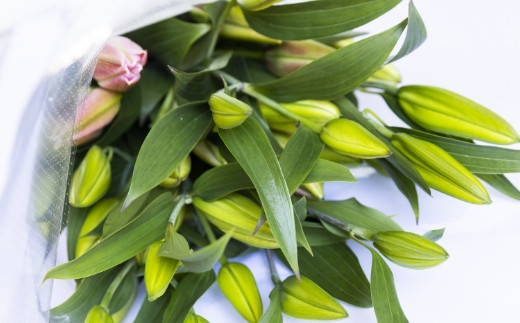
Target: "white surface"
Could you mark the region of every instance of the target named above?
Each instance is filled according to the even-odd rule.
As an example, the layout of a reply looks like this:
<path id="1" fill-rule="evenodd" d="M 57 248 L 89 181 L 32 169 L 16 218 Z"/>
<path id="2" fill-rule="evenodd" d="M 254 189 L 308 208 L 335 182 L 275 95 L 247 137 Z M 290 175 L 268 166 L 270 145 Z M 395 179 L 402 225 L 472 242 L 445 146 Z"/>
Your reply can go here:
<path id="1" fill-rule="evenodd" d="M 486 322 L 517 322 L 520 314 L 516 293 L 520 288 L 520 262 L 516 256 L 520 240 L 518 229 L 520 225 L 520 203 L 489 188 L 494 204 L 487 206 L 476 206 L 464 203 L 437 193 L 430 197 L 420 192 L 421 219 L 418 227 L 414 223 L 413 215 L 406 201 L 388 179 L 375 175 L 354 184 L 327 186 L 327 193 L 330 198 L 346 198 L 354 196 L 362 202 L 387 214 L 396 214 L 395 220 L 407 230 L 422 234 L 431 229 L 446 227 L 444 238 L 439 242 L 450 252 L 450 259 L 440 266 L 430 270 L 416 271 L 389 265 L 394 272 L 397 290 L 403 309 L 411 322 L 431 323 Z M 424 84 L 441 86 L 469 97 L 499 113 L 520 131 L 520 116 L 518 101 L 520 45 L 518 41 L 520 4 L 513 0 L 483 1 L 416 0 L 415 4 L 422 16 L 428 29 L 428 40 L 415 52 L 395 64 L 403 74 L 404 84 Z M 214 285 L 195 307 L 196 311 L 214 323 L 242 322 Z M 3 96 L 2 118 L 7 126 L 1 127 L 0 157 L 0 190 L 7 170 L 7 157 L 21 112 L 10 107 L 21 107 Z M 268 303 L 267 293 L 271 286 L 263 255 L 243 259 L 253 270 L 260 286 L 265 308 Z M 387 16 L 371 26 L 370 30 L 382 30 L 397 22 L 406 15 L 406 3 L 402 3 Z M 372 97 L 362 97 L 362 106 L 371 108 L 390 124 L 398 122 L 380 100 Z M 373 309 L 359 309 L 345 305 L 351 316 L 344 322 L 361 323 L 375 322 Z M 370 258 L 368 252 L 350 243 L 369 276 Z M 519 187 L 520 175 L 508 176 Z M 0 88 L 9 82 L 0 73 Z M 48 58 L 38 57 L 38 61 L 44 65 Z M 9 97 L 22 102 L 25 98 Z M 2 58 L 2 45 L 0 41 L 0 61 Z M 520 149 L 519 144 L 510 148 Z M 288 317 L 286 322 L 295 322 Z"/>

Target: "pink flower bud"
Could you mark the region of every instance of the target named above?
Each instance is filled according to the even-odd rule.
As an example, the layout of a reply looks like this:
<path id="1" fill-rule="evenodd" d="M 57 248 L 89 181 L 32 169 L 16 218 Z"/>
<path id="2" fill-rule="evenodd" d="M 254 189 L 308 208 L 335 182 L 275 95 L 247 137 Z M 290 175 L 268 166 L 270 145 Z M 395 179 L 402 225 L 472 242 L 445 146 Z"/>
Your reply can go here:
<path id="1" fill-rule="evenodd" d="M 147 61 L 147 51 L 143 49 L 133 41 L 125 37 L 117 36 L 109 40 L 103 49 L 99 57 L 93 76 L 100 86 L 106 89 L 119 92 L 124 92 L 131 86 L 138 82 L 140 78 L 140 73 Z"/>
<path id="2" fill-rule="evenodd" d="M 95 88 L 90 90 L 85 100 L 80 106 L 76 114 L 73 140 L 76 145 L 80 145 L 89 141 L 99 136 L 103 128 L 111 122 L 119 111 L 122 94 L 98 88 Z"/>

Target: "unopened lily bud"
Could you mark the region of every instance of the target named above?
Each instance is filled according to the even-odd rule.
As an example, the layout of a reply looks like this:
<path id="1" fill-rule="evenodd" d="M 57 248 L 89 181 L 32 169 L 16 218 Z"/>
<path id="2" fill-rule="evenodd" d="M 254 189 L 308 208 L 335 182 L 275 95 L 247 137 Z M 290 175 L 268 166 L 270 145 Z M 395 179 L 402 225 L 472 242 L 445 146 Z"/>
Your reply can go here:
<path id="1" fill-rule="evenodd" d="M 99 305 L 96 305 L 90 309 L 86 317 L 84 322 L 87 323 L 114 323 L 113 319 L 112 318 L 104 307 Z"/>
<path id="2" fill-rule="evenodd" d="M 213 120 L 218 127 L 224 129 L 229 129 L 241 125 L 252 113 L 252 108 L 247 104 L 223 92 L 217 92 L 212 94 L 209 100 L 209 104 L 213 115 Z"/>
<path id="3" fill-rule="evenodd" d="M 184 323 L 208 323 L 210 322 L 203 317 L 196 314 L 192 312 L 189 312 L 184 321 Z"/>
<path id="4" fill-rule="evenodd" d="M 107 198 L 100 201 L 93 206 L 86 216 L 82 226 L 80 230 L 78 241 L 76 247 L 76 258 L 80 256 L 88 250 L 94 244 L 100 239 L 101 235 L 92 233 L 104 220 L 108 215 L 115 207 L 118 203 L 118 200 L 114 198 Z"/>
<path id="5" fill-rule="evenodd" d="M 294 317 L 303 319 L 326 320 L 344 318 L 349 316 L 340 303 L 324 290 L 308 278 L 301 275 L 301 282 L 293 275 L 284 280 L 282 284 L 281 303 L 282 311 L 286 314 Z"/>
<path id="6" fill-rule="evenodd" d="M 323 184 L 321 183 L 307 183 L 301 185 L 310 193 L 315 197 L 319 199 L 323 199 L 324 195 Z"/>
<path id="7" fill-rule="evenodd" d="M 325 125 L 320 135 L 321 140 L 330 148 L 337 152 L 348 156 L 367 159 L 374 158 L 380 158 L 388 156 L 390 153 L 390 149 L 379 139 L 357 122 L 343 118 L 341 118 L 332 120 Z"/>
<path id="8" fill-rule="evenodd" d="M 197 210 L 209 220 L 213 224 L 222 231 L 226 233 L 234 229 L 231 234 L 232 237 L 240 241 L 258 248 L 278 248 L 279 246 L 274 237 L 268 223 L 264 223 L 257 232 L 253 235 L 257 226 L 262 210 L 260 206 L 248 198 L 237 193 L 231 193 L 220 199 L 213 201 L 205 201 L 199 197 L 193 198 L 193 204 Z"/>
<path id="9" fill-rule="evenodd" d="M 217 146 L 211 142 L 207 140 L 203 140 L 196 145 L 192 152 L 198 157 L 205 162 L 210 165 L 215 167 L 223 165 L 227 163 L 223 156 L 221 154 Z"/>
<path id="10" fill-rule="evenodd" d="M 252 11 L 257 11 L 265 9 L 271 6 L 280 0 L 237 0 L 238 4 L 244 9 Z"/>
<path id="11" fill-rule="evenodd" d="M 441 246 L 422 236 L 413 233 L 402 231 L 387 231 L 374 234 L 374 245 L 383 255 L 396 264 L 406 267 L 416 269 L 423 269 L 435 266 L 445 261 L 449 256 L 447 252 Z"/>
<path id="12" fill-rule="evenodd" d="M 486 190 L 474 175 L 448 153 L 436 145 L 430 142 L 415 138 L 407 134 L 402 133 L 398 133 L 393 135 L 391 139 L 392 145 L 411 161 L 419 173 L 429 186 L 444 193 L 465 201 L 476 204 L 489 204 L 491 201 Z"/>
<path id="13" fill-rule="evenodd" d="M 429 86 L 415 86 L 402 86 L 398 92 L 398 100 L 404 111 L 412 120 L 422 127 L 439 133 L 499 144 L 512 144 L 520 141 L 520 137 L 510 124 L 497 114 L 481 105 L 467 98 L 455 93 L 441 88 Z"/>
<path id="14" fill-rule="evenodd" d="M 221 29 L 220 36 L 231 39 L 236 40 L 256 43 L 268 45 L 278 45 L 282 43 L 282 41 L 277 39 L 271 38 L 263 35 L 250 28 L 244 16 L 242 9 L 238 6 L 234 6 L 230 11 Z"/>
<path id="15" fill-rule="evenodd" d="M 148 249 L 145 266 L 144 277 L 145 285 L 149 301 L 153 301 L 163 295 L 166 291 L 174 275 L 181 263 L 180 260 L 164 257 L 158 255 L 159 250 L 164 243 L 164 240 L 153 243 Z"/>
<path id="16" fill-rule="evenodd" d="M 100 55 L 94 71 L 93 78 L 98 82 L 99 86 L 109 90 L 120 92 L 124 92 L 131 86 L 137 83 L 140 78 L 140 73 L 147 61 L 147 51 L 142 49 L 138 44 L 127 38 L 122 36 L 115 36 L 108 41 L 104 47 Z"/>
<path id="17" fill-rule="evenodd" d="M 259 293 L 254 277 L 248 267 L 240 263 L 231 262 L 222 266 L 218 274 L 217 281 L 220 288 L 226 297 L 240 314 L 249 322 L 258 322 L 263 312 L 261 299 Z"/>
<path id="18" fill-rule="evenodd" d="M 388 83 L 394 85 L 395 85 L 401 82 L 401 75 L 398 69 L 394 66 L 390 64 L 387 64 L 370 76 L 367 80 L 367 82 L 379 82 Z"/>
<path id="19" fill-rule="evenodd" d="M 70 184 L 69 201 L 72 206 L 77 207 L 87 207 L 94 204 L 104 196 L 110 187 L 111 175 L 111 169 L 110 162 L 112 154 L 110 149 L 106 151 L 102 149 L 98 146 L 94 145 L 89 150 L 81 163 L 74 173 Z"/>
<path id="20" fill-rule="evenodd" d="M 322 128 L 329 121 L 340 117 L 340 112 L 336 105 L 328 101 L 316 100 L 304 100 L 290 103 L 280 103 L 281 106 L 302 119 L 305 119 L 316 126 L 316 128 Z M 261 102 L 259 102 L 259 106 L 264 117 L 273 130 L 277 130 L 282 132 L 293 133 L 296 131 L 295 121 L 292 120 Z"/>
<path id="21" fill-rule="evenodd" d="M 177 186 L 188 177 L 191 170 L 191 159 L 189 155 L 179 164 L 179 165 L 169 177 L 164 180 L 160 183 L 160 186 L 166 188 L 172 188 Z"/>
<path id="22" fill-rule="evenodd" d="M 99 136 L 106 125 L 110 124 L 119 111 L 122 95 L 119 93 L 110 91 L 100 88 L 94 88 L 89 90 L 89 92 L 85 100 L 77 109 L 74 130 L 73 141 L 75 145 L 80 145 L 92 140 Z"/>
<path id="23" fill-rule="evenodd" d="M 275 47 L 267 51 L 264 56 L 265 58 L 267 69 L 277 76 L 281 77 L 290 73 L 297 69 L 310 63 L 315 60 L 333 52 L 334 48 L 319 42 L 312 40 L 305 40 L 303 41 L 290 41 L 282 43 L 282 45 Z"/>

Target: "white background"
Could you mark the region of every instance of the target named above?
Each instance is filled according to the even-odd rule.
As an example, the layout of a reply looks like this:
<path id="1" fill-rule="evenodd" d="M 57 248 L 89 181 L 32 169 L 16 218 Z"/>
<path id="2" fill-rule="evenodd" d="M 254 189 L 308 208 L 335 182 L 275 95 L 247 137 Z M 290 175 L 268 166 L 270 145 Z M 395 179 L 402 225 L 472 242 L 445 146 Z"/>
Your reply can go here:
<path id="1" fill-rule="evenodd" d="M 395 276 L 396 286 L 401 304 L 410 322 L 429 323 L 448 322 L 518 322 L 520 311 L 516 294 L 520 287 L 518 251 L 520 244 L 520 203 L 488 188 L 494 203 L 487 206 L 470 205 L 434 192 L 432 198 L 420 192 L 421 221 L 416 227 L 411 209 L 390 180 L 378 175 L 360 178 L 358 184 L 328 185 L 325 191 L 329 197 L 335 199 L 355 197 L 361 202 L 392 216 L 404 229 L 421 234 L 431 229 L 446 228 L 445 237 L 438 242 L 451 254 L 447 262 L 433 269 L 417 271 L 403 268 L 390 264 Z M 444 87 L 466 96 L 496 111 L 520 131 L 520 110 L 518 102 L 520 68 L 517 62 L 520 52 L 519 36 L 520 20 L 517 16 L 520 6 L 515 0 L 481 1 L 416 0 L 415 4 L 423 18 L 428 30 L 428 40 L 418 50 L 395 64 L 402 72 L 404 84 L 424 84 Z M 223 298 L 215 284 L 195 307 L 196 312 L 213 322 L 242 322 L 241 318 Z M 10 102 L 2 100 L 2 118 L 9 127 L 1 126 L 0 183 L 5 176 L 10 148 L 20 111 L 10 108 Z M 253 270 L 260 286 L 265 309 L 268 303 L 268 293 L 271 287 L 264 257 L 262 255 L 243 259 Z M 401 20 L 407 13 L 407 3 L 403 3 L 383 18 L 362 30 L 381 31 Z M 362 97 L 361 107 L 373 109 L 389 124 L 400 124 L 381 100 L 373 97 Z M 372 309 L 358 309 L 345 305 L 351 317 L 344 322 L 361 323 L 376 322 Z M 350 243 L 369 276 L 370 270 L 370 256 L 367 251 Z M 514 174 L 508 177 L 520 187 L 520 176 Z M 0 87 L 7 82 L 0 72 Z M 288 273 L 280 266 L 281 273 Z M 510 147 L 520 149 L 519 144 Z M 58 295 L 55 302 L 64 297 Z M 295 321 L 287 318 L 287 322 Z"/>

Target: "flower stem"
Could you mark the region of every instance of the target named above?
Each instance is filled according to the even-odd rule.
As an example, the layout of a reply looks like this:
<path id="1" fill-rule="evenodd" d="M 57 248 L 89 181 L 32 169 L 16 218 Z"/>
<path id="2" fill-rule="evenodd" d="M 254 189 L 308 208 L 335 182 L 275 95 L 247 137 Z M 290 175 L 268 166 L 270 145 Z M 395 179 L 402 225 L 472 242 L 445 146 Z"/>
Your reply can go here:
<path id="1" fill-rule="evenodd" d="M 216 241 L 217 240 L 211 227 L 208 221 L 205 216 L 199 214 L 199 219 L 204 230 L 210 242 L 211 243 Z M 222 265 L 225 265 L 227 262 L 226 256 L 222 255 L 219 260 Z"/>
<path id="2" fill-rule="evenodd" d="M 382 90 L 393 95 L 396 95 L 398 91 L 397 87 L 393 84 L 381 82 L 366 82 L 361 85 L 363 87 L 374 88 Z"/>
<path id="3" fill-rule="evenodd" d="M 270 249 L 265 249 L 266 255 L 268 261 L 269 267 L 271 274 L 271 279 L 276 286 L 280 286 L 278 285 L 282 284 L 275 266 L 273 257 L 272 252 Z"/>

